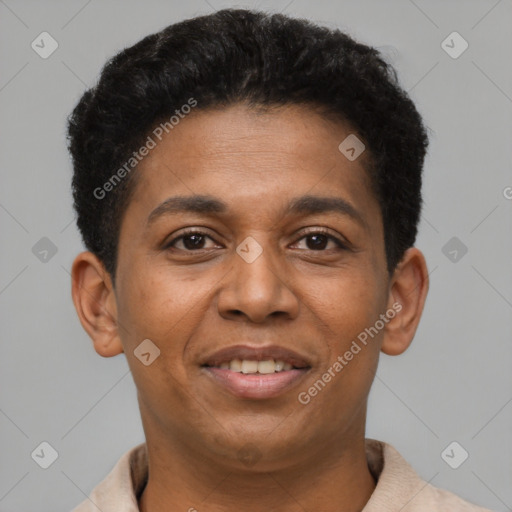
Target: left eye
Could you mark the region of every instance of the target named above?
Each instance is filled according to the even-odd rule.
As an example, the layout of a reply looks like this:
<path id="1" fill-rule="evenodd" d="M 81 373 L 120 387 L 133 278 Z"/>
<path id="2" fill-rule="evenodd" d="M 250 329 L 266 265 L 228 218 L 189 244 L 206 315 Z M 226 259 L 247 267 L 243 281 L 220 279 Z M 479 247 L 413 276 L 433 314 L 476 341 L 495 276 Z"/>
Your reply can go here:
<path id="1" fill-rule="evenodd" d="M 334 237 L 323 232 L 311 232 L 300 238 L 299 240 L 308 239 L 312 240 L 312 243 L 308 244 L 310 246 L 306 249 L 316 251 L 320 250 L 324 250 L 327 248 L 325 246 L 331 241 L 335 244 L 335 248 L 343 249 L 345 246 L 341 241 Z"/>

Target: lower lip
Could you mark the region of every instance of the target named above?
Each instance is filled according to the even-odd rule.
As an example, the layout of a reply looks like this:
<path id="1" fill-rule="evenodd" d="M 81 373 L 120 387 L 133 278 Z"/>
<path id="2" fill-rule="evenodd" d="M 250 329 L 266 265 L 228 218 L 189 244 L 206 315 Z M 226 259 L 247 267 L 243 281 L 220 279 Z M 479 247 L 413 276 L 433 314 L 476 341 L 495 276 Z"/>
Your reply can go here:
<path id="1" fill-rule="evenodd" d="M 214 378 L 216 382 L 220 384 L 230 391 L 234 395 L 239 398 L 262 399 L 266 399 L 274 397 L 288 390 L 304 377 L 310 368 L 302 369 L 295 369 L 269 374 L 246 374 L 226 369 L 211 367 L 202 367 L 206 372 Z"/>

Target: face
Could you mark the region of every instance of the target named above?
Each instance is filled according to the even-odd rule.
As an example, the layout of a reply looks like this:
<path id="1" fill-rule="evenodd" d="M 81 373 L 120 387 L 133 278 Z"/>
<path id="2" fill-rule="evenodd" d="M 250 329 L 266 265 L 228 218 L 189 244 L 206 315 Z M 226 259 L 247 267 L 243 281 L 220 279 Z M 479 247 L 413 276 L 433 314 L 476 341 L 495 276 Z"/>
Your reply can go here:
<path id="1" fill-rule="evenodd" d="M 324 119 L 312 111 L 295 105 L 259 115 L 240 104 L 224 110 L 196 111 L 181 121 L 138 166 L 138 183 L 121 225 L 114 297 L 118 335 L 136 383 L 143 424 L 148 442 L 173 443 L 232 465 L 241 464 L 241 455 L 249 440 L 267 469 L 302 459 L 350 442 L 364 431 L 366 400 L 376 369 L 379 352 L 392 320 L 364 345 L 357 338 L 395 303 L 386 269 L 382 219 L 378 203 L 371 193 L 364 167 L 365 153 L 351 162 L 337 147 L 351 133 L 350 128 Z M 228 370 L 203 367 L 218 350 L 242 344 L 255 348 L 272 345 L 294 352 L 307 367 L 289 371 L 290 376 L 249 374 L 226 377 Z M 206 196 L 222 205 L 195 202 L 195 208 L 182 211 L 172 197 Z M 147 366 L 133 354 L 143 340 L 151 340 L 146 358 L 153 359 L 155 345 L 161 353 Z M 338 201 L 337 208 L 325 208 L 325 201 L 298 202 L 303 195 Z"/>

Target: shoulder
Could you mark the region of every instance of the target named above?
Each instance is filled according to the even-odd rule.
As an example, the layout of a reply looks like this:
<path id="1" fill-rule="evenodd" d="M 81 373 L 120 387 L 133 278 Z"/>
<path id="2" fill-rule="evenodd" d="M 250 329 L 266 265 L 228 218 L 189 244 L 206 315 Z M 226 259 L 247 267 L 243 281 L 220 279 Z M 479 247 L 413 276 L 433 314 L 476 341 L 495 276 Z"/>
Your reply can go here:
<path id="1" fill-rule="evenodd" d="M 427 492 L 428 498 L 431 504 L 431 508 L 428 510 L 435 510 L 444 511 L 448 510 L 456 512 L 491 512 L 490 510 L 476 505 L 466 501 L 454 494 L 446 490 L 440 489 L 428 484 L 428 488 Z"/>
<path id="2" fill-rule="evenodd" d="M 370 470 L 377 481 L 376 487 L 363 512 L 379 512 L 399 510 L 403 512 L 492 512 L 488 509 L 483 508 L 471 503 L 448 491 L 435 487 L 421 478 L 392 445 L 371 439 L 366 439 L 366 445 L 367 457 Z"/>
<path id="3" fill-rule="evenodd" d="M 107 476 L 93 489 L 89 496 L 70 512 L 98 512 L 98 508 L 102 512 L 138 511 L 137 499 L 146 482 L 148 474 L 147 448 L 146 443 L 142 443 L 124 453 Z"/>

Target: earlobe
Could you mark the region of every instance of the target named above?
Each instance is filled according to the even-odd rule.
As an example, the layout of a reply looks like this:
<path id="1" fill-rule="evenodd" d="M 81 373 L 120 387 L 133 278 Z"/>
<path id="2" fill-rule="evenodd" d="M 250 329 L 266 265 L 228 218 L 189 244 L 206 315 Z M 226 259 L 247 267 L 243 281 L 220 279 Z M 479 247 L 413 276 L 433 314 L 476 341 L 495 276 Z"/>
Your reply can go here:
<path id="1" fill-rule="evenodd" d="M 86 251 L 81 253 L 75 258 L 72 268 L 72 297 L 80 322 L 93 341 L 94 347 L 97 353 L 104 357 L 111 357 L 124 352 L 119 336 L 117 321 L 117 310 L 115 296 L 110 276 L 99 259 L 92 252 Z"/>
<path id="2" fill-rule="evenodd" d="M 397 312 L 394 317 L 386 326 L 381 347 L 382 352 L 388 355 L 398 355 L 404 352 L 410 345 L 416 332 L 423 310 L 429 286 L 428 279 L 428 272 L 425 259 L 422 253 L 419 249 L 412 247 L 405 252 L 393 275 L 390 286 L 388 308 L 392 308 Z"/>

